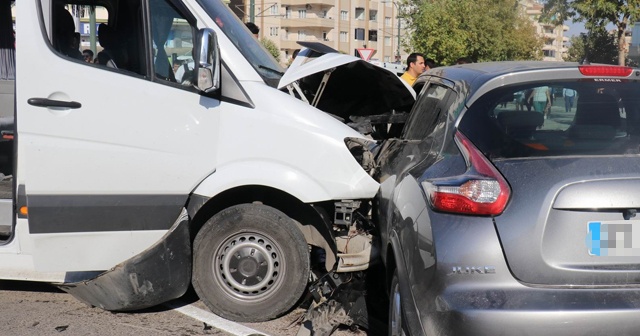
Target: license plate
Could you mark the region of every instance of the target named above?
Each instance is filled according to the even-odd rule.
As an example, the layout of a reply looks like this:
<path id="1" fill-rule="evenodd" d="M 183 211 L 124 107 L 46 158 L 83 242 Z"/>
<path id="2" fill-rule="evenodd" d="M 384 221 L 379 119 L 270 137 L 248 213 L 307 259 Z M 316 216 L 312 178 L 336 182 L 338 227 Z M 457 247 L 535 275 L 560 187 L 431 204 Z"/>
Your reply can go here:
<path id="1" fill-rule="evenodd" d="M 640 220 L 634 221 L 595 221 L 587 223 L 587 232 L 586 243 L 589 255 L 598 256 L 640 256 Z"/>

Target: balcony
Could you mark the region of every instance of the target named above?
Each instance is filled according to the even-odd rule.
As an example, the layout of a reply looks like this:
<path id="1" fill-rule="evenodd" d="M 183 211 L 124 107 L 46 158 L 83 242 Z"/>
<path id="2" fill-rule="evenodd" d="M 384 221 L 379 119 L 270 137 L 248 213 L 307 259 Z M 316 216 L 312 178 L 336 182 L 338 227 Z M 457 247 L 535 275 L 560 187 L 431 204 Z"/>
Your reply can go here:
<path id="1" fill-rule="evenodd" d="M 331 6 L 331 7 L 335 6 L 335 0 L 283 0 L 280 2 L 282 6 L 303 6 L 308 4 L 312 6 L 316 5 Z"/>
<path id="2" fill-rule="evenodd" d="M 286 18 L 281 20 L 281 27 L 288 28 L 303 28 L 307 27 L 318 28 L 333 28 L 335 25 L 335 20 L 328 18 Z"/>

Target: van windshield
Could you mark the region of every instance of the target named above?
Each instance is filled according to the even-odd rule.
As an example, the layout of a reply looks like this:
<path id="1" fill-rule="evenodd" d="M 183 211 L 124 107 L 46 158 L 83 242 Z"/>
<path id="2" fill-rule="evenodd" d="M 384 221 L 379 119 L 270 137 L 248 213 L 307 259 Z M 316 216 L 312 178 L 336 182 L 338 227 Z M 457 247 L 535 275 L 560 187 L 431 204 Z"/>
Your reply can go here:
<path id="1" fill-rule="evenodd" d="M 268 85 L 275 87 L 284 73 L 284 69 L 278 63 L 254 37 L 246 27 L 232 11 L 221 0 L 198 0 L 198 2 L 207 12 L 225 34 L 247 59 Z"/>

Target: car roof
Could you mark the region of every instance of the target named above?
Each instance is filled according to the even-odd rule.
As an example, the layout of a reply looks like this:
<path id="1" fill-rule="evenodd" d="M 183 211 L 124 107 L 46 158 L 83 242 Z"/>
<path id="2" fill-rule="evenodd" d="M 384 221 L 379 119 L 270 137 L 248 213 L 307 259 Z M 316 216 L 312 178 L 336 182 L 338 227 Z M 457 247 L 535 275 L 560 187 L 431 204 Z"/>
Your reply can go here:
<path id="1" fill-rule="evenodd" d="M 467 103 L 471 103 L 477 96 L 497 87 L 516 83 L 535 82 L 542 82 L 557 79 L 580 79 L 584 78 L 579 69 L 580 64 L 576 62 L 517 61 L 502 61 L 500 62 L 489 62 L 465 64 L 435 68 L 431 69 L 420 75 L 414 86 L 414 88 L 435 77 L 445 79 L 453 84 L 456 90 L 466 96 Z"/>

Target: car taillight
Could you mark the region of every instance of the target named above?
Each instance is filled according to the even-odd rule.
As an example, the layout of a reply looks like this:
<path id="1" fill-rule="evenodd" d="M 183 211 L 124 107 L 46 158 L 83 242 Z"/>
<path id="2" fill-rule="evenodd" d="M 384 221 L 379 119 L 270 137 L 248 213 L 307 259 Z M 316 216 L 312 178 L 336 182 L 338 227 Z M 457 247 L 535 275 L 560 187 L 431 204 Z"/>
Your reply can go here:
<path id="1" fill-rule="evenodd" d="M 510 197 L 510 188 L 506 180 L 479 150 L 472 144 L 468 138 L 458 131 L 455 136 L 455 140 L 467 163 L 468 169 L 463 175 L 441 179 L 424 181 L 422 184 L 428 197 L 431 206 L 435 211 L 475 215 L 486 215 L 493 216 L 501 214 L 504 210 Z"/>
<path id="2" fill-rule="evenodd" d="M 618 66 L 598 65 L 587 65 L 583 66 L 579 66 L 579 70 L 583 76 L 595 76 L 618 77 L 625 77 L 629 76 L 633 72 L 633 68 L 629 67 Z"/>

